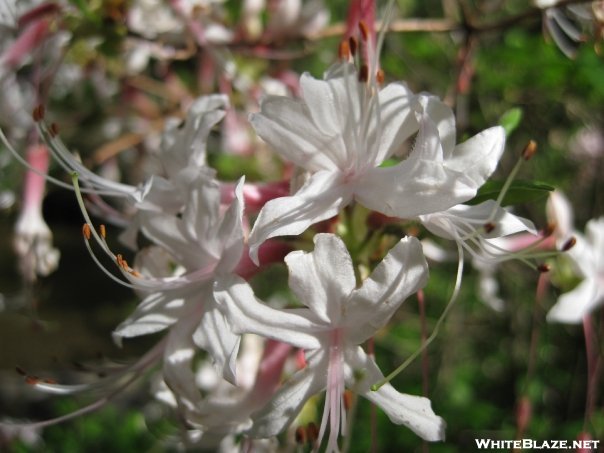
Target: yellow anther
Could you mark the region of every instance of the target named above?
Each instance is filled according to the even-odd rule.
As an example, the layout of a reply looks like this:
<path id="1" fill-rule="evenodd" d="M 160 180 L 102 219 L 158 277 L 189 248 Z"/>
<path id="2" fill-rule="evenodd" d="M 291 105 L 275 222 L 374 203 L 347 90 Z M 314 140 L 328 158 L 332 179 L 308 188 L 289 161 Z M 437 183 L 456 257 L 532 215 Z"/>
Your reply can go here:
<path id="1" fill-rule="evenodd" d="M 84 223 L 82 227 L 82 232 L 86 240 L 90 240 L 91 236 L 91 231 L 90 226 L 88 223 Z"/>
<path id="2" fill-rule="evenodd" d="M 362 20 L 360 21 L 359 22 L 359 30 L 361 34 L 361 38 L 366 42 L 368 41 L 369 35 L 369 30 L 367 24 Z"/>

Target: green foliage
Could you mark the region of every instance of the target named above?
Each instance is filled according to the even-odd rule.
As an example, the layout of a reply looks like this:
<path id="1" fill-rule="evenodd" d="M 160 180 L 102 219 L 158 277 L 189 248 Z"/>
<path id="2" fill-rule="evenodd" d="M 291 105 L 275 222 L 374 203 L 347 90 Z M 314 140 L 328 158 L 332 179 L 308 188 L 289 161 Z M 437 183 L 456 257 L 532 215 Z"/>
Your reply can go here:
<path id="1" fill-rule="evenodd" d="M 551 185 L 535 181 L 528 181 L 516 180 L 512 182 L 501 201 L 502 206 L 517 205 L 530 202 L 534 202 L 545 199 L 555 188 Z M 505 181 L 489 180 L 479 189 L 477 195 L 466 204 L 475 205 L 481 203 L 487 200 L 494 200 L 498 199 L 505 184 Z"/>
<path id="2" fill-rule="evenodd" d="M 507 111 L 501 116 L 499 120 L 499 124 L 505 129 L 506 135 L 509 137 L 512 133 L 520 124 L 522 119 L 523 113 L 521 108 L 516 108 L 511 109 Z"/>

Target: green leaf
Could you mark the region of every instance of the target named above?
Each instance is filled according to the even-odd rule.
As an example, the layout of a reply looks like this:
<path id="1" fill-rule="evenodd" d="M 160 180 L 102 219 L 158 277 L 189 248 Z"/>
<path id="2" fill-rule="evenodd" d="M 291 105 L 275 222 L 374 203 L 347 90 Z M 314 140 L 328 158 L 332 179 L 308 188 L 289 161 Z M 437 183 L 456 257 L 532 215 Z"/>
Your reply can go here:
<path id="1" fill-rule="evenodd" d="M 384 160 L 380 166 L 382 168 L 392 167 L 400 163 L 400 160 L 391 158 L 389 159 Z"/>
<path id="2" fill-rule="evenodd" d="M 499 124 L 505 129 L 506 135 L 508 138 L 511 134 L 519 125 L 523 115 L 523 112 L 521 108 L 516 107 L 507 111 L 501 116 L 499 120 Z"/>
<path id="3" fill-rule="evenodd" d="M 541 182 L 516 180 L 510 186 L 501 203 L 504 206 L 536 201 L 546 197 L 555 188 L 547 184 Z M 506 181 L 487 181 L 478 191 L 477 195 L 465 204 L 475 205 L 488 200 L 496 200 L 498 197 Z"/>

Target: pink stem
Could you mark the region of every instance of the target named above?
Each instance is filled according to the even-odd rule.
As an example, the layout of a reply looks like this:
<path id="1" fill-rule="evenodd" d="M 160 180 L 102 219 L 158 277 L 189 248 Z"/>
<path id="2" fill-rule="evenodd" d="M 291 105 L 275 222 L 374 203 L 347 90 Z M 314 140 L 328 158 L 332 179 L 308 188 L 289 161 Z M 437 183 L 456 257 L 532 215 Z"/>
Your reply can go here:
<path id="1" fill-rule="evenodd" d="M 273 340 L 267 340 L 262 358 L 258 369 L 254 386 L 251 392 L 251 398 L 256 402 L 263 402 L 273 394 L 279 383 L 285 362 L 292 349 L 291 345 Z"/>
<path id="2" fill-rule="evenodd" d="M 283 181 L 264 183 L 250 183 L 244 184 L 243 193 L 247 213 L 258 212 L 267 202 L 275 198 L 284 197 L 289 195 L 289 181 Z M 221 204 L 229 204 L 234 200 L 235 183 L 221 183 Z"/>
<path id="3" fill-rule="evenodd" d="M 586 349 L 587 369 L 588 373 L 585 418 L 585 425 L 587 425 L 591 419 L 595 408 L 597 397 L 597 385 L 601 369 L 601 361 L 595 346 L 597 340 L 597 336 L 595 332 L 592 315 L 587 314 L 583 319 L 583 326 Z"/>
<path id="4" fill-rule="evenodd" d="M 269 240 L 262 244 L 259 250 L 259 260 L 260 266 L 256 266 L 249 257 L 249 250 L 246 246 L 235 271 L 235 273 L 245 279 L 249 279 L 256 274 L 261 271 L 263 267 L 273 263 L 282 261 L 285 256 L 292 251 L 292 247 L 285 243 L 273 240 Z"/>

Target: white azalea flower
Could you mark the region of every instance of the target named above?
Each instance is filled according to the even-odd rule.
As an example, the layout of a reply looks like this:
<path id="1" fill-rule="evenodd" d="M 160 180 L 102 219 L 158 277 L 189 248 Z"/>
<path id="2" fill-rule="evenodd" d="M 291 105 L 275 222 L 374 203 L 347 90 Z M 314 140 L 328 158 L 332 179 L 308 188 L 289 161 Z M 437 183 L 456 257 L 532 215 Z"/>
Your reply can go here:
<path id="1" fill-rule="evenodd" d="M 294 195 L 270 201 L 260 213 L 249 239 L 251 256 L 255 258 L 259 245 L 270 237 L 300 234 L 310 225 L 333 216 L 354 200 L 371 209 L 389 216 L 407 218 L 442 211 L 472 198 L 478 189 L 495 169 L 504 147 L 505 135 L 502 127 L 495 127 L 482 132 L 461 145 L 455 146 L 455 122 L 451 110 L 435 98 L 427 95 L 415 95 L 403 84 L 393 83 L 380 90 L 370 76 L 371 83 L 360 82 L 352 64 L 338 65 L 326 74 L 326 80 L 318 80 L 305 73 L 301 78 L 302 100 L 296 100 L 283 97 L 268 97 L 262 103 L 260 113 L 251 115 L 251 121 L 258 135 L 266 141 L 282 156 L 310 173 L 309 179 Z M 396 165 L 384 168 L 381 164 L 399 150 L 404 141 L 417 132 L 416 145 L 408 157 Z"/>
<path id="2" fill-rule="evenodd" d="M 256 299 L 250 286 L 243 280 L 235 276 L 217 283 L 214 296 L 224 309 L 235 333 L 254 333 L 285 342 L 307 351 L 307 366 L 289 379 L 262 410 L 253 415 L 254 425 L 250 432 L 253 437 L 269 437 L 277 434 L 290 424 L 310 397 L 327 388 L 327 393 L 319 437 L 319 445 L 329 422 L 330 430 L 327 451 L 337 451 L 337 440 L 340 429 L 344 430 L 346 416 L 342 398 L 345 386 L 380 406 L 394 423 L 405 425 L 426 440 L 436 441 L 444 438 L 444 421 L 433 413 L 429 399 L 399 393 L 388 383 L 375 392 L 370 390 L 371 385 L 382 379 L 382 374 L 373 360 L 359 346 L 384 326 L 405 298 L 425 285 L 428 275 L 427 265 L 418 240 L 414 238 L 403 238 L 388 254 L 361 287 L 357 289 L 352 261 L 344 244 L 336 235 L 319 234 L 314 237 L 315 249 L 311 254 L 300 251 L 290 253 L 285 260 L 290 272 L 289 285 L 299 299 L 308 308 L 277 310 L 265 305 Z"/>
<path id="3" fill-rule="evenodd" d="M 135 288 L 147 295 L 132 315 L 115 329 L 113 335 L 118 344 L 122 339 L 157 332 L 172 326 L 166 348 L 164 364 L 164 373 L 167 384 L 175 386 L 182 384 L 182 392 L 192 408 L 200 396 L 194 385 L 194 380 L 189 365 L 198 346 L 208 351 L 227 379 L 235 383 L 235 361 L 239 344 L 239 337 L 230 331 L 222 314 L 216 307 L 212 293 L 212 284 L 235 270 L 244 249 L 242 220 L 243 215 L 242 180 L 238 184 L 234 201 L 222 216 L 220 208 L 220 190 L 217 183 L 207 175 L 193 170 L 182 215 L 147 211 L 141 213 L 141 230 L 154 244 L 158 245 L 170 254 L 172 261 L 178 265 L 176 275 L 171 275 L 166 270 L 167 260 L 158 260 L 156 254 L 146 259 L 145 269 L 149 275 L 138 276 L 124 268 L 124 274 Z M 189 377 L 191 383 L 183 384 Z M 187 379 L 181 380 L 183 373 Z"/>
<path id="4" fill-rule="evenodd" d="M 583 318 L 604 303 L 604 217 L 588 221 L 586 228 L 585 236 L 579 233 L 574 234 L 576 242 L 574 246 L 565 253 L 571 259 L 582 281 L 577 287 L 570 291 L 561 295 L 556 303 L 549 312 L 547 316 L 548 321 L 571 323 L 581 323 Z"/>

